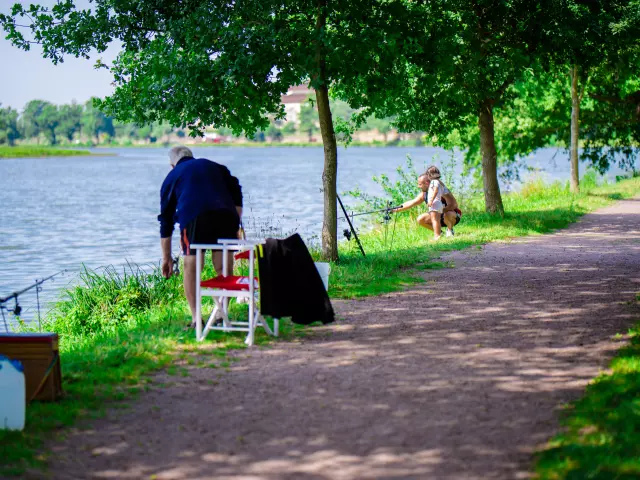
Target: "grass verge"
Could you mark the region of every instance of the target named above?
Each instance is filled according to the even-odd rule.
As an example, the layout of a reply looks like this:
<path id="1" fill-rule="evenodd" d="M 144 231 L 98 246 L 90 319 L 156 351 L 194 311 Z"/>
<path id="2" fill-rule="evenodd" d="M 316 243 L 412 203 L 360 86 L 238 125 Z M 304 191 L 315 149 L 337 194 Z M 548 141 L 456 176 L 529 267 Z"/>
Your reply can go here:
<path id="1" fill-rule="evenodd" d="M 493 241 L 506 240 L 521 236 L 542 234 L 565 227 L 578 220 L 580 216 L 619 200 L 632 197 L 640 192 L 640 178 L 636 177 L 615 183 L 583 188 L 582 193 L 575 195 L 570 193 L 567 185 L 558 184 L 546 185 L 541 182 L 527 184 L 520 192 L 503 195 L 503 200 L 506 213 L 504 218 L 481 211 L 466 210 L 464 204 L 462 222 L 455 228 L 456 236 L 452 238 L 443 237 L 437 242 L 432 242 L 433 234 L 415 223 L 415 219 L 418 208 L 399 214 L 384 227 L 379 226 L 370 232 L 359 235 L 367 257 L 362 256 L 354 239 L 342 245 L 340 261 L 331 267 L 330 296 L 342 298 L 353 298 L 393 291 L 422 281 L 420 270 L 445 267 L 442 263 L 433 262 L 433 258 L 447 251 L 463 249 Z"/>
<path id="2" fill-rule="evenodd" d="M 538 458 L 536 468 L 537 478 L 546 480 L 583 479 L 601 480 L 618 479 L 640 479 L 640 323 L 630 331 L 630 340 L 628 346 L 620 350 L 610 366 L 611 372 L 598 377 L 588 386 L 584 397 L 568 407 L 563 419 L 564 432 L 554 438 Z M 635 300 L 640 303 L 640 293 Z"/>
<path id="3" fill-rule="evenodd" d="M 89 151 L 85 150 L 68 149 L 55 147 L 39 146 L 16 146 L 12 147 L 4 146 L 0 146 L 0 158 L 27 158 L 50 157 L 83 156 L 88 156 L 92 155 Z"/>

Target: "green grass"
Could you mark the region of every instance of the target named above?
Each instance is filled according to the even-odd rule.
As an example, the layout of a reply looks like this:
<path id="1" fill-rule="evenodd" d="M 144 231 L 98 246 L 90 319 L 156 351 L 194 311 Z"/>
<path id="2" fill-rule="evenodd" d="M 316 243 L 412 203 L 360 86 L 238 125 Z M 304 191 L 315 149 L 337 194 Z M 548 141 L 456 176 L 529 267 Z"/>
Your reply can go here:
<path id="1" fill-rule="evenodd" d="M 77 156 L 87 156 L 92 155 L 89 151 L 45 146 L 16 146 L 12 147 L 6 146 L 0 146 L 0 158 L 19 158 L 50 157 Z"/>
<path id="2" fill-rule="evenodd" d="M 363 258 L 354 239 L 341 245 L 340 262 L 331 265 L 330 296 L 342 298 L 353 298 L 393 291 L 422 281 L 420 270 L 447 266 L 432 260 L 443 252 L 463 249 L 493 241 L 506 240 L 527 235 L 539 235 L 565 227 L 584 214 L 609 204 L 613 201 L 632 197 L 640 191 L 640 177 L 600 186 L 585 185 L 582 193 L 575 195 L 570 193 L 567 186 L 559 184 L 548 185 L 538 182 L 526 185 L 519 193 L 502 195 L 506 213 L 504 219 L 473 208 L 480 203 L 477 198 L 470 200 L 471 210 L 462 204 L 463 216 L 460 224 L 455 227 L 456 234 L 455 238 L 442 238 L 434 244 L 432 232 L 418 226 L 415 220 L 416 214 L 424 211 L 417 208 L 397 215 L 394 234 L 394 219 L 385 227 L 377 227 L 373 231 L 359 235 L 366 254 Z"/>
<path id="3" fill-rule="evenodd" d="M 553 439 L 546 448 L 538 457 L 536 471 L 538 478 L 546 480 L 579 479 L 607 480 L 612 479 L 640 479 L 640 324 L 630 331 L 630 344 L 621 350 L 611 364 L 611 373 L 602 375 L 594 380 L 587 388 L 584 397 L 568 407 L 563 418 L 564 431 Z M 640 294 L 635 301 L 640 302 Z"/>

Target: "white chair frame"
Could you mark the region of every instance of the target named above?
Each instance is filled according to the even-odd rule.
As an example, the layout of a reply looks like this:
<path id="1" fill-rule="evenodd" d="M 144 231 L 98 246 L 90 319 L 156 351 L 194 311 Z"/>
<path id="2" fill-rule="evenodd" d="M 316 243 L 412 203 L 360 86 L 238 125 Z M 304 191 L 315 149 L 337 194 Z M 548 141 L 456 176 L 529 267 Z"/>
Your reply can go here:
<path id="1" fill-rule="evenodd" d="M 235 331 L 248 332 L 245 343 L 250 346 L 254 344 L 255 330 L 258 326 L 262 326 L 269 335 L 278 336 L 279 332 L 279 319 L 273 319 L 274 325 L 272 330 L 257 307 L 258 289 L 255 284 L 255 247 L 264 241 L 253 240 L 219 239 L 219 244 L 193 244 L 189 247 L 196 252 L 196 338 L 199 342 L 204 340 L 209 331 L 216 330 L 228 332 Z M 228 252 L 240 252 L 249 250 L 249 273 L 247 278 L 249 286 L 248 290 L 236 290 L 202 287 L 201 280 L 204 254 L 205 250 L 222 251 L 223 261 L 223 276 L 229 275 Z M 246 299 L 249 307 L 248 321 L 231 321 L 228 316 L 228 303 L 230 298 Z M 214 299 L 214 309 L 203 327 L 202 314 L 202 299 L 205 295 Z M 215 326 L 216 316 L 220 311 L 222 319 L 222 326 Z"/>

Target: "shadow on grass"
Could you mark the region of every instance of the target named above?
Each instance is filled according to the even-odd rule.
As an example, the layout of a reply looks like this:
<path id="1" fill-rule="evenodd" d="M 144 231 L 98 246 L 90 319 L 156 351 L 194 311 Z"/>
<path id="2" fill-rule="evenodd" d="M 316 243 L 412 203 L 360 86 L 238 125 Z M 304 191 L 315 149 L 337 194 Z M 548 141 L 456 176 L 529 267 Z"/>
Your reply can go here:
<path id="1" fill-rule="evenodd" d="M 547 233 L 566 227 L 588 212 L 607 205 L 613 200 L 630 199 L 640 190 L 640 181 L 636 178 L 594 188 L 574 196 L 565 187 L 536 185 L 524 192 L 504 196 L 505 217 L 478 211 L 464 211 L 460 224 L 455 227 L 456 235 L 453 239 L 443 237 L 437 242 L 432 241 L 432 232 L 420 227 L 404 213 L 396 218 L 398 227 L 393 241 L 388 242 L 389 232 L 388 226 L 360 235 L 368 257 L 363 258 L 353 242 L 341 244 L 340 263 L 332 265 L 330 293 L 333 297 L 350 298 L 391 292 L 422 281 L 420 270 L 427 268 L 441 268 L 444 264 L 433 262 L 442 252 L 462 249 L 494 241 Z"/>
<path id="2" fill-rule="evenodd" d="M 618 193 L 601 194 L 593 193 L 589 193 L 588 196 L 593 197 L 605 198 L 606 199 L 615 201 L 624 199 L 625 198 L 622 194 Z M 630 200 L 636 201 L 640 201 L 640 199 L 636 200 L 637 199 L 632 199 Z"/>
<path id="3" fill-rule="evenodd" d="M 540 479 L 623 479 L 640 478 L 640 331 L 637 326 L 632 333 L 630 345 L 622 349 L 612 363 L 612 373 L 598 378 L 587 389 L 585 397 L 570 406 L 564 418 L 565 432 L 551 441 L 550 447 L 539 455 L 537 470 Z"/>

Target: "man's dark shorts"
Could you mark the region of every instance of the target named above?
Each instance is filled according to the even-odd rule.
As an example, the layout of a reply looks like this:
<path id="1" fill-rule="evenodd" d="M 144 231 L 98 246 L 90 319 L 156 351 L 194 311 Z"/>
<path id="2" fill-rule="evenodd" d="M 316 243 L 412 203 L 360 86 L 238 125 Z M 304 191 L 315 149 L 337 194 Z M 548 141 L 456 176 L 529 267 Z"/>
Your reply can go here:
<path id="1" fill-rule="evenodd" d="M 232 238 L 237 238 L 237 234 L 239 229 L 239 218 L 236 212 L 225 210 L 212 210 L 201 214 L 181 230 L 180 241 L 182 249 L 184 255 L 192 255 L 196 252 L 190 249 L 190 245 L 195 244 L 213 244 L 217 243 L 219 239 Z"/>
<path id="2" fill-rule="evenodd" d="M 461 218 L 461 211 L 456 209 L 456 210 L 453 211 L 456 213 L 456 221 L 454 225 L 454 226 L 458 224 L 460 222 Z M 441 225 L 445 225 L 444 213 L 442 213 L 441 216 Z"/>

